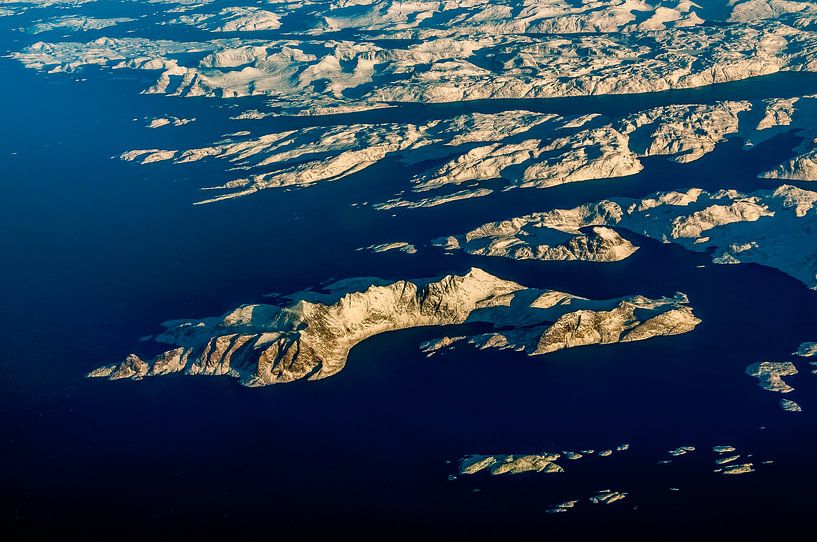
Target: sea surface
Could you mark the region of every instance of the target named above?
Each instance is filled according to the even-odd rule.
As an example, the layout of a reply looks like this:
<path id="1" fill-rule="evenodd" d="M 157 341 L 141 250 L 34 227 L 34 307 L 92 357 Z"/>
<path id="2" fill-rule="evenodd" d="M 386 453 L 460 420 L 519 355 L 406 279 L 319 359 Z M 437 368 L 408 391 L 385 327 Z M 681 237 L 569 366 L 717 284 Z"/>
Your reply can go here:
<path id="1" fill-rule="evenodd" d="M 801 341 L 817 340 L 817 295 L 780 271 L 756 265 L 717 266 L 706 255 L 625 233 L 642 249 L 619 263 L 509 261 L 455 254 L 422 245 L 416 254 L 358 252 L 357 248 L 388 241 L 423 242 L 494 220 L 616 196 L 643 196 L 658 190 L 690 188 L 753 190 L 777 185 L 755 176 L 790 155 L 800 139 L 788 132 L 748 151 L 734 138 L 696 162 L 678 165 L 661 158 L 645 159 L 645 171 L 632 177 L 571 184 L 545 190 L 515 190 L 429 209 L 380 212 L 352 203 L 389 199 L 421 168 L 387 160 L 347 179 L 300 190 L 270 190 L 219 204 L 192 206 L 205 196 L 199 189 L 229 180 L 231 174 L 215 163 L 138 165 L 115 159 L 123 150 L 203 145 L 240 128 L 256 134 L 310 124 L 430 120 L 468 112 L 519 109 L 567 114 L 600 113 L 615 116 L 657 105 L 800 95 L 817 89 L 816 74 L 782 74 L 706 88 L 647 95 L 416 105 L 336 117 L 229 121 L 228 116 L 264 104 L 260 98 L 221 100 L 143 95 L 152 73 L 88 69 L 79 74 L 37 74 L 6 58 L 0 59 L 0 433 L 3 530 L 19 535 L 66 533 L 118 537 L 329 535 L 400 534 L 430 529 L 442 536 L 623 534 L 636 523 L 664 539 L 704 529 L 724 535 L 802 528 L 814 508 L 817 378 L 806 370 L 789 379 L 804 413 L 789 414 L 743 370 L 755 361 L 787 361 Z M 322 381 L 249 389 L 228 378 L 171 376 L 135 382 L 85 379 L 86 372 L 132 352 L 151 356 L 159 347 L 138 338 L 156 334 L 166 319 L 217 315 L 244 303 L 268 302 L 267 294 L 292 292 L 344 277 L 418 278 L 465 272 L 472 266 L 528 285 L 602 299 L 639 293 L 653 297 L 685 292 L 703 323 L 690 334 L 635 343 L 578 348 L 537 357 L 460 346 L 428 358 L 417 348 L 423 340 L 457 332 L 457 328 L 416 329 L 379 335 L 353 348 L 345 371 Z M 613 448 L 625 442 L 632 448 L 611 457 L 561 462 L 567 472 L 558 475 L 458 476 L 458 460 L 465 455 Z M 735 478 L 713 473 L 712 445 L 733 444 L 756 464 L 757 472 Z M 629 493 L 627 500 L 608 506 L 583 503 L 567 514 L 547 514 L 550 505 L 608 488 Z M 148 130 L 145 119 L 165 114 L 199 119 L 188 126 Z M 5 27 L 0 47 L 16 51 L 35 38 Z M 693 444 L 698 451 L 662 465 L 669 449 Z"/>

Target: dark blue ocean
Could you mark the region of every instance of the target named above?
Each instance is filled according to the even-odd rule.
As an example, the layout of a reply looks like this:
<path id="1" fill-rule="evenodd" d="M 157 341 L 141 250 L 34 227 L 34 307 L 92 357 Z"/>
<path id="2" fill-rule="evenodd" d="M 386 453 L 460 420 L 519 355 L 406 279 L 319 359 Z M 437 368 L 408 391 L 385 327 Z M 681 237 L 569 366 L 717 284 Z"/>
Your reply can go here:
<path id="1" fill-rule="evenodd" d="M 264 104 L 257 98 L 223 100 L 142 95 L 153 73 L 88 69 L 80 74 L 40 75 L 5 57 L 0 60 L 0 465 L 2 530 L 17 538 L 41 535 L 158 539 L 199 536 L 305 537 L 429 532 L 458 538 L 504 536 L 619 536 L 642 531 L 663 540 L 705 531 L 730 536 L 802 529 L 814 515 L 817 377 L 804 368 L 791 381 L 803 414 L 786 413 L 743 369 L 760 360 L 787 361 L 801 341 L 817 340 L 817 294 L 779 271 L 755 265 L 716 266 L 704 255 L 629 234 L 642 248 L 632 258 L 615 264 L 524 262 L 446 254 L 427 246 L 415 255 L 356 251 L 359 246 L 398 240 L 420 243 L 493 220 L 610 197 L 692 187 L 752 190 L 776 185 L 755 175 L 790 155 L 799 138 L 785 133 L 747 152 L 736 138 L 694 163 L 678 165 L 661 158 L 647 159 L 641 175 L 537 190 L 515 190 L 435 208 L 384 213 L 350 204 L 364 200 L 380 202 L 405 187 L 415 169 L 389 160 L 347 179 L 300 190 L 272 190 L 214 205 L 192 206 L 203 197 L 199 189 L 231 179 L 221 163 L 136 165 L 112 158 L 129 149 L 203 146 L 236 129 L 263 132 L 322 123 L 420 121 L 475 111 L 518 109 L 617 116 L 656 105 L 801 95 L 817 91 L 817 74 L 783 74 L 700 89 L 631 96 L 414 106 L 335 117 L 228 121 L 229 116 Z M 453 330 L 418 329 L 380 335 L 353 349 L 346 370 L 326 380 L 248 390 L 229 378 L 169 376 L 140 382 L 88 380 L 85 372 L 131 353 L 153 354 L 158 346 L 137 339 L 156 333 L 162 320 L 220 314 L 243 303 L 264 302 L 269 292 L 291 292 L 343 277 L 417 278 L 464 272 L 473 265 L 528 285 L 593 297 L 687 293 L 703 324 L 690 334 L 635 343 L 573 349 L 539 357 L 461 347 L 426 359 L 418 343 Z M 462 455 L 613 447 L 630 442 L 629 452 L 564 464 L 566 473 L 449 479 Z M 753 456 L 756 473 L 731 478 L 713 473 L 711 445 L 728 443 Z M 546 514 L 549 505 L 607 488 L 629 492 L 627 500 L 606 507 L 583 504 L 565 515 Z M 0 18 L 2 50 L 15 51 L 38 39 L 60 39 L 60 32 L 34 37 L 14 29 L 28 18 Z M 168 114 L 199 119 L 186 127 L 147 130 L 144 118 Z M 695 445 L 699 451 L 662 466 L 668 448 Z"/>

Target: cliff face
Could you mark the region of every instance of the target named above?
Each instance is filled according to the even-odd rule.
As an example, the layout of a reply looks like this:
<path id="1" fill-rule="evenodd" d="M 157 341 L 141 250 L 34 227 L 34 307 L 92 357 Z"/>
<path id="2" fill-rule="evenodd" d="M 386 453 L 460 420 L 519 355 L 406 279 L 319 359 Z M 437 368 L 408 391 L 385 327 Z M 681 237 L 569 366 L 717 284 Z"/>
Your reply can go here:
<path id="1" fill-rule="evenodd" d="M 593 301 L 554 291 L 531 289 L 474 268 L 463 275 L 449 275 L 437 280 L 401 281 L 383 285 L 371 278 L 367 286 L 355 280 L 338 283 L 330 294 L 300 295 L 290 306 L 256 305 L 243 306 L 221 317 L 165 323 L 166 331 L 156 339 L 175 347 L 147 362 L 132 353 L 121 362 L 93 370 L 88 376 L 115 379 L 138 379 L 180 372 L 190 375 L 227 375 L 238 379 L 246 386 L 261 386 L 304 379 L 316 380 L 333 375 L 343 369 L 350 349 L 365 339 L 384 332 L 423 326 L 441 326 L 471 322 L 491 323 L 504 330 L 468 338 L 479 347 L 512 347 L 530 354 L 540 354 L 577 346 L 647 339 L 654 336 L 684 333 L 693 329 L 699 322 L 681 295 L 671 299 L 650 300 L 639 296 L 607 301 Z"/>

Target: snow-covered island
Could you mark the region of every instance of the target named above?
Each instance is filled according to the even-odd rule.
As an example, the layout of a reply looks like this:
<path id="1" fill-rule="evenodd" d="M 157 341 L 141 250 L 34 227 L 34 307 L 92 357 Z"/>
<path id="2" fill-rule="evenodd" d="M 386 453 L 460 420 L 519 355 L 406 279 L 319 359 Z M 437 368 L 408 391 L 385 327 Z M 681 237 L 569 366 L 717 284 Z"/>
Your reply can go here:
<path id="1" fill-rule="evenodd" d="M 642 199 L 624 198 L 604 200 L 570 209 L 557 209 L 487 224 L 461 235 L 439 238 L 433 243 L 450 250 L 460 249 L 472 254 L 522 259 L 608 261 L 617 261 L 633 254 L 636 248 L 609 227 L 622 228 L 660 241 L 678 243 L 692 251 L 711 252 L 712 261 L 719 264 L 758 263 L 776 268 L 798 279 L 811 288 L 817 288 L 817 246 L 813 242 L 817 224 L 817 192 L 784 185 L 774 190 L 761 190 L 748 194 L 732 190 L 722 190 L 714 194 L 695 188 L 680 192 L 657 193 Z"/>
<path id="2" fill-rule="evenodd" d="M 344 368 L 350 350 L 363 340 L 384 332 L 423 326 L 441 326 L 466 323 L 488 323 L 502 329 L 470 338 L 480 348 L 514 348 L 531 355 L 545 354 L 562 349 L 588 345 L 638 341 L 690 332 L 700 323 L 682 293 L 671 298 L 651 299 L 639 296 L 599 301 L 586 299 L 557 291 L 534 289 L 489 274 L 479 269 L 472 269 L 463 275 L 450 275 L 438 279 L 394 282 L 353 280 L 341 281 L 327 287 L 328 293 L 299 293 L 289 306 L 249 305 L 240 307 L 220 317 L 167 322 L 165 331 L 154 340 L 175 346 L 149 361 L 132 354 L 122 361 L 93 370 L 88 376 L 112 379 L 135 379 L 181 372 L 190 375 L 225 375 L 237 378 L 245 386 L 261 386 L 304 379 L 315 380 L 332 376 Z"/>

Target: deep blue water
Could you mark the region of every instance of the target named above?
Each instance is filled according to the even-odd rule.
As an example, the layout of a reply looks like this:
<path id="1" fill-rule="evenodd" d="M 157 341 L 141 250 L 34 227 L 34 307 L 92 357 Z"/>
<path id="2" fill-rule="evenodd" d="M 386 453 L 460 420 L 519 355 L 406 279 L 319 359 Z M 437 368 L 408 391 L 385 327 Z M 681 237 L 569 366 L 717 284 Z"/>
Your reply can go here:
<path id="1" fill-rule="evenodd" d="M 88 80 L 38 74 L 0 58 L 0 94 L 0 180 L 3 190 L 0 202 L 0 340 L 3 526 L 14 535 L 53 533 L 156 538 L 227 533 L 258 536 L 326 534 L 402 533 L 429 529 L 458 536 L 626 534 L 637 527 L 665 539 L 706 528 L 731 535 L 764 532 L 763 518 L 788 520 L 768 527 L 797 530 L 807 523 L 814 505 L 817 379 L 804 370 L 790 381 L 805 412 L 796 416 L 779 410 L 777 395 L 763 391 L 742 371 L 756 360 L 785 360 L 801 341 L 817 339 L 817 296 L 799 282 L 777 271 L 755 265 L 715 266 L 704 255 L 633 236 L 643 249 L 619 264 L 516 262 L 447 254 L 426 247 L 417 255 L 363 253 L 354 249 L 376 242 L 402 240 L 421 242 L 491 220 L 618 195 L 641 196 L 657 190 L 688 187 L 749 189 L 774 185 L 754 175 L 790 154 L 799 138 L 786 133 L 747 153 L 735 139 L 699 161 L 684 166 L 653 158 L 641 175 L 541 190 L 517 190 L 431 209 L 385 213 L 349 205 L 363 199 L 379 202 L 405 186 L 412 170 L 389 160 L 345 181 L 294 191 L 270 191 L 217 205 L 193 206 L 201 188 L 230 179 L 217 163 L 142 166 L 110 158 L 128 149 L 203 145 L 238 128 L 258 132 L 306 123 L 424 119 L 508 108 L 617 115 L 652 105 L 794 95 L 817 89 L 811 74 L 788 74 L 708 88 L 651 95 L 414 107 L 331 118 L 229 122 L 227 116 L 262 103 L 261 99 L 221 101 L 140 95 L 151 74 L 84 72 Z M 295 291 L 334 278 L 362 275 L 390 278 L 424 277 L 466 271 L 472 265 L 523 283 L 594 297 L 687 293 L 703 324 L 691 334 L 637 343 L 575 349 L 535 358 L 461 347 L 426 359 L 416 346 L 449 330 L 421 329 L 380 335 L 354 348 L 344 372 L 323 381 L 246 390 L 230 379 L 173 377 L 114 383 L 84 379 L 85 372 L 133 351 L 148 354 L 155 347 L 136 339 L 156 332 L 163 320 L 219 314 L 242 303 L 264 301 L 264 293 Z M 447 480 L 464 454 L 614 447 L 628 441 L 630 452 L 565 465 L 565 474 Z M 732 444 L 760 460 L 775 460 L 749 476 L 728 478 L 711 473 L 713 444 Z M 631 493 L 626 501 L 609 507 L 585 505 L 558 517 L 545 513 L 549 505 L 609 487 Z M 198 117 L 198 122 L 177 129 L 147 130 L 143 118 L 161 114 Z M 669 465 L 657 465 L 668 449 L 690 443 L 700 450 Z M 18 49 L 34 38 L 7 32 L 3 48 Z"/>

